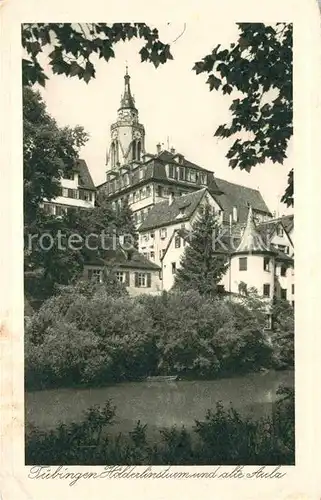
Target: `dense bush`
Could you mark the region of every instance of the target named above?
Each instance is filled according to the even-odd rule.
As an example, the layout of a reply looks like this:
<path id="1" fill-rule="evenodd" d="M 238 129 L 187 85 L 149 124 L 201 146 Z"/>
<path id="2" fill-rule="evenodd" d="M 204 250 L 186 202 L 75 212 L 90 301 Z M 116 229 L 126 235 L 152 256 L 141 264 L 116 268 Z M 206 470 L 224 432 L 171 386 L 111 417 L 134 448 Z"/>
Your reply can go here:
<path id="1" fill-rule="evenodd" d="M 232 408 L 226 409 L 219 403 L 214 411 L 208 411 L 204 421 L 196 421 L 193 429 L 189 431 L 183 428 L 161 429 L 158 439 L 147 437 L 147 426 L 138 422 L 135 428 L 127 435 L 110 434 L 110 426 L 114 422 L 115 410 L 108 401 L 104 408 L 95 407 L 88 410 L 81 424 L 61 425 L 54 431 L 42 432 L 35 428 L 28 431 L 26 437 L 26 465 L 44 464 L 51 465 L 110 465 L 114 464 L 191 465 L 255 465 L 294 464 L 294 393 L 288 389 L 283 394 L 283 398 L 276 402 L 272 417 L 261 419 L 257 421 L 242 417 Z"/>
<path id="2" fill-rule="evenodd" d="M 279 306 L 280 318 L 275 333 L 267 335 L 264 329 L 265 317 L 261 300 L 249 298 L 245 304 L 214 297 L 204 297 L 194 291 L 165 293 L 159 296 L 143 296 L 132 299 L 120 289 L 115 293 L 116 288 L 83 283 L 63 288 L 59 294 L 47 300 L 26 326 L 26 380 L 28 388 L 82 384 L 98 385 L 113 381 L 132 380 L 151 375 L 176 374 L 183 377 L 212 378 L 256 371 L 263 368 L 288 367 L 293 359 L 293 336 L 290 319 L 284 320 L 290 312 Z"/>

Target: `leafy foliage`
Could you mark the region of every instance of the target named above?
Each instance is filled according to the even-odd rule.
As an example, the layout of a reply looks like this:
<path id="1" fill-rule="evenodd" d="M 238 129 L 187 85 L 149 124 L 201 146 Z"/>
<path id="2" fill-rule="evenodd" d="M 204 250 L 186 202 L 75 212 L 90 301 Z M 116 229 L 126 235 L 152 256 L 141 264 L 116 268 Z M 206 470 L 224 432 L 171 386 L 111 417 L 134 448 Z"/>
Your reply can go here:
<path id="1" fill-rule="evenodd" d="M 157 296 L 146 295 L 131 299 L 121 284 L 116 283 L 111 272 L 110 279 L 102 284 L 81 281 L 76 284 L 60 287 L 56 295 L 44 302 L 39 311 L 32 316 L 26 326 L 25 366 L 27 387 L 69 386 L 81 384 L 96 386 L 112 381 L 135 380 L 152 375 L 176 375 L 189 378 L 216 378 L 257 371 L 270 368 L 286 368 L 291 365 L 291 358 L 285 354 L 287 349 L 283 341 L 270 341 L 264 330 L 265 316 L 258 306 L 253 307 L 216 297 L 203 296 L 195 291 L 168 293 Z M 281 330 L 274 338 L 286 336 Z"/>
<path id="2" fill-rule="evenodd" d="M 282 163 L 286 157 L 288 143 L 293 133 L 292 47 L 292 24 L 278 23 L 274 27 L 260 23 L 238 23 L 239 37 L 237 43 L 232 43 L 227 50 L 218 45 L 200 61 L 196 62 L 194 68 L 196 74 L 209 73 L 207 82 L 210 90 L 218 90 L 225 94 L 236 94 L 230 107 L 231 115 L 231 123 L 220 125 L 214 134 L 218 137 L 225 138 L 235 137 L 235 141 L 230 148 L 227 154 L 229 165 L 233 169 L 237 167 L 249 171 L 257 165 L 269 160 L 275 163 Z M 288 205 L 293 205 L 293 171 L 291 171 L 288 180 L 288 187 L 282 199 Z M 248 134 L 244 139 L 244 132 Z"/>
<path id="3" fill-rule="evenodd" d="M 213 244 L 213 237 L 218 229 L 219 225 L 209 206 L 206 205 L 204 211 L 195 222 L 189 243 L 182 258 L 180 267 L 177 271 L 175 278 L 175 288 L 182 290 L 187 290 L 192 289 L 196 290 L 201 294 L 217 294 L 217 286 L 227 269 L 227 260 L 226 256 L 216 252 Z"/>
<path id="4" fill-rule="evenodd" d="M 49 47 L 51 51 L 48 56 L 52 71 L 56 74 L 63 74 L 68 77 L 77 77 L 87 83 L 95 76 L 94 55 L 107 61 L 114 57 L 114 46 L 119 42 L 135 38 L 142 39 L 144 43 L 140 51 L 141 61 L 151 62 L 156 67 L 173 58 L 170 52 L 170 46 L 160 41 L 158 30 L 150 27 L 144 23 L 54 23 L 27 23 L 22 25 L 22 45 L 27 54 L 28 58 L 23 60 L 23 85 L 30 85 L 37 83 L 43 86 L 48 78 L 39 61 L 39 56 Z"/>

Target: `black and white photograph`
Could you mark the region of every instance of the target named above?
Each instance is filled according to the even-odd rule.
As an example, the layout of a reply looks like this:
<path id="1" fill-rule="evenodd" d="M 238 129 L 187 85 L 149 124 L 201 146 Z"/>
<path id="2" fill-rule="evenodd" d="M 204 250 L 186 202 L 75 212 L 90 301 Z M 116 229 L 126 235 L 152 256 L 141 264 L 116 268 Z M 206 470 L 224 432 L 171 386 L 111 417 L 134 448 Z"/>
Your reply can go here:
<path id="1" fill-rule="evenodd" d="M 295 253 L 293 167 L 293 23 L 281 22 L 224 22 L 218 31 L 208 30 L 202 22 L 132 23 L 25 23 L 21 24 L 23 125 L 24 296 L 25 465 L 235 465 L 295 465 L 294 370 Z"/>

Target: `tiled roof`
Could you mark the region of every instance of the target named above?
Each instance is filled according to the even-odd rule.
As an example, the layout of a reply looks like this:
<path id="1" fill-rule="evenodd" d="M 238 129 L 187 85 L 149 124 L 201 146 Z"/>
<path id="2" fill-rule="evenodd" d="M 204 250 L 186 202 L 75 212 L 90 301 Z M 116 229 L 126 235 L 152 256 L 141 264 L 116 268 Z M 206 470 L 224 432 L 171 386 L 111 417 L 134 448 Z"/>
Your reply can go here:
<path id="1" fill-rule="evenodd" d="M 78 159 L 76 165 L 76 171 L 78 172 L 79 176 L 79 187 L 87 189 L 93 190 L 97 189 L 95 187 L 90 173 L 88 167 L 86 163 L 83 159 Z"/>
<path id="2" fill-rule="evenodd" d="M 261 194 L 258 190 L 232 183 L 222 179 L 215 178 L 217 186 L 224 193 L 220 195 L 213 194 L 214 198 L 219 204 L 224 212 L 223 217 L 224 222 L 229 222 L 229 215 L 233 213 L 233 207 L 237 208 L 239 222 L 246 222 L 248 213 L 249 205 L 252 206 L 253 211 L 259 211 L 271 215 L 269 210 L 263 199 Z"/>
<path id="3" fill-rule="evenodd" d="M 155 204 L 139 228 L 139 232 L 157 227 L 161 227 L 173 223 L 183 221 L 190 218 L 193 213 L 206 192 L 206 188 L 204 188 L 189 194 L 175 198 L 171 205 L 169 200 Z"/>
<path id="4" fill-rule="evenodd" d="M 100 249 L 97 251 L 87 249 L 85 258 L 84 259 L 84 265 L 101 266 L 114 266 L 118 268 L 131 268 L 147 270 L 160 270 L 159 266 L 149 260 L 135 249 L 127 251 L 122 249 L 121 245 L 118 242 L 115 249 L 111 248 L 106 250 Z M 110 241 L 110 245 L 108 245 L 108 238 L 105 239 L 105 247 L 112 247 L 113 238 L 111 236 Z"/>

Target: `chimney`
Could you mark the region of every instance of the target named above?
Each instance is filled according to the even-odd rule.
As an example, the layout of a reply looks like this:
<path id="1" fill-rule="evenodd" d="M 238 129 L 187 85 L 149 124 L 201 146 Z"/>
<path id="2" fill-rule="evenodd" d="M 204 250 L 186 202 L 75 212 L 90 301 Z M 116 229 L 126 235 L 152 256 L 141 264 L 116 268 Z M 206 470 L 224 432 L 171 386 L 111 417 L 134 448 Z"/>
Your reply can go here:
<path id="1" fill-rule="evenodd" d="M 159 143 L 156 145 L 157 151 L 158 154 L 161 153 L 161 143 Z"/>
<path id="2" fill-rule="evenodd" d="M 174 192 L 170 192 L 169 195 L 169 206 L 171 206 L 174 201 L 175 197 Z"/>

